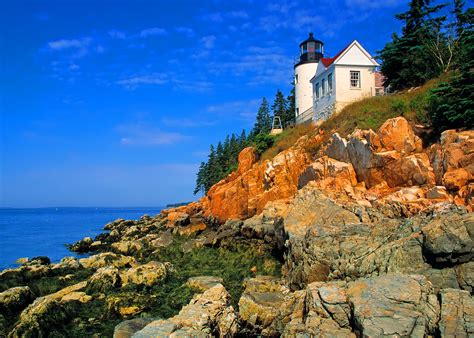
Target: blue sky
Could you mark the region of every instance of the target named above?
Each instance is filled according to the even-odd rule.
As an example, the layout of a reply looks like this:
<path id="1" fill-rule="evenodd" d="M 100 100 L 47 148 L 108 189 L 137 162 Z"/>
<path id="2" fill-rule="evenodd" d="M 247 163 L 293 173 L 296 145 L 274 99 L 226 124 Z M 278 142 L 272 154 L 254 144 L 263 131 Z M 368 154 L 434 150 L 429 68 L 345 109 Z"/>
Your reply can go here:
<path id="1" fill-rule="evenodd" d="M 220 141 L 229 133 L 251 128 L 260 99 L 264 96 L 272 100 L 278 88 L 288 94 L 293 71 L 293 59 L 298 53 L 298 45 L 311 31 L 324 42 L 327 55 L 332 56 L 355 38 L 370 52 L 378 51 L 401 25 L 392 16 L 406 9 L 406 1 L 389 0 L 383 1 L 355 0 L 287 2 L 273 1 L 111 1 L 23 1 L 0 2 L 0 70 L 1 156 L 0 207 L 87 206 L 158 206 L 173 202 L 192 200 L 195 175 L 200 162 L 205 159 L 210 144 Z"/>

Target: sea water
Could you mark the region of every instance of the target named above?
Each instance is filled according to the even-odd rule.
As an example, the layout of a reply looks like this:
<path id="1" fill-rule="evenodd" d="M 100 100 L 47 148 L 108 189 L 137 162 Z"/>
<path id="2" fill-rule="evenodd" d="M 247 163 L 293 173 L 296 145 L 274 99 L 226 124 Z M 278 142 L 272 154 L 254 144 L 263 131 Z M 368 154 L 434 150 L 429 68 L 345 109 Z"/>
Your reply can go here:
<path id="1" fill-rule="evenodd" d="M 52 262 L 57 262 L 65 256 L 78 256 L 67 249 L 65 244 L 70 244 L 87 236 L 92 238 L 102 232 L 105 224 L 119 218 L 130 219 L 136 219 L 145 214 L 152 216 L 158 214 L 162 208 L 154 208 L 24 208 L 20 209 L 12 208 L 0 209 L 0 270 L 18 265 L 14 262 L 21 257 L 48 256 Z"/>

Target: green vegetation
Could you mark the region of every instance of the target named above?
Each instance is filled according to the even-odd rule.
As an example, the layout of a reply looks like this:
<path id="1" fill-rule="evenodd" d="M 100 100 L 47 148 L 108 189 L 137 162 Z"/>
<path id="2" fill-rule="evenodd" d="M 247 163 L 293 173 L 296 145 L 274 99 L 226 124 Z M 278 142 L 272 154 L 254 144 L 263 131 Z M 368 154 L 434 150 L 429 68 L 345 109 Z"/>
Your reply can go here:
<path id="1" fill-rule="evenodd" d="M 201 163 L 196 179 L 196 186 L 193 194 L 202 193 L 206 193 L 215 184 L 237 169 L 238 163 L 238 156 L 241 150 L 248 146 L 254 146 L 258 154 L 262 154 L 273 145 L 275 138 L 269 135 L 272 125 L 272 116 L 279 116 L 284 127 L 294 123 L 294 113 L 295 109 L 294 96 L 294 86 L 286 100 L 281 90 L 277 90 L 275 99 L 270 109 L 267 99 L 263 97 L 256 116 L 256 120 L 253 128 L 247 137 L 244 129 L 239 137 L 234 134 L 228 135 L 223 143 L 219 142 L 217 146 L 211 145 L 207 161 Z"/>
<path id="2" fill-rule="evenodd" d="M 427 81 L 438 77 L 443 74 L 444 80 L 431 90 L 426 97 L 419 102 L 413 101 L 412 106 L 405 106 L 402 101 L 393 102 L 392 110 L 402 114 L 408 110 L 418 109 L 427 110 L 429 115 L 418 115 L 418 120 L 425 123 L 430 123 L 438 133 L 450 128 L 472 128 L 474 124 L 474 62 L 472 56 L 474 52 L 474 8 L 465 9 L 465 0 L 454 0 L 449 15 L 439 15 L 440 9 L 447 8 L 448 4 L 442 4 L 431 6 L 432 0 L 411 0 L 408 11 L 397 15 L 396 18 L 404 22 L 401 36 L 394 34 L 391 41 L 380 51 L 381 69 L 386 78 L 385 85 L 394 90 L 402 90 L 410 87 L 422 85 Z"/>
<path id="3" fill-rule="evenodd" d="M 244 278 L 254 276 L 250 269 L 255 266 L 259 274 L 272 275 L 279 275 L 281 268 L 280 263 L 267 251 L 255 243 L 237 242 L 230 247 L 204 247 L 196 248 L 188 252 L 182 250 L 185 238 L 177 237 L 171 245 L 163 248 L 157 253 L 151 256 L 152 259 L 164 262 L 167 261 L 172 262 L 175 272 L 170 280 L 163 286 L 155 286 L 153 294 L 158 294 L 162 301 L 160 307 L 154 310 L 156 315 L 168 317 L 177 313 L 190 300 L 184 295 L 189 295 L 187 288 L 180 287 L 189 277 L 205 275 L 223 278 L 225 287 L 232 297 L 233 306 L 237 307 L 237 303 L 243 290 L 242 285 Z M 169 292 L 176 295 L 170 297 Z"/>
<path id="4" fill-rule="evenodd" d="M 54 337 L 80 337 L 96 335 L 112 337 L 115 326 L 125 319 L 120 313 L 120 308 L 137 307 L 139 312 L 126 318 L 146 317 L 151 318 L 168 318 L 177 314 L 183 306 L 187 305 L 197 290 L 190 289 L 185 284 L 189 277 L 208 275 L 222 278 L 224 285 L 231 295 L 233 307 L 238 308 L 238 301 L 243 291 L 242 284 L 245 278 L 254 276 L 253 267 L 260 274 L 279 276 L 282 265 L 271 255 L 270 250 L 257 241 L 239 241 L 233 242 L 224 247 L 199 247 L 188 251 L 183 249 L 193 240 L 186 237 L 175 237 L 174 241 L 168 246 L 147 255 L 142 264 L 152 260 L 164 262 L 168 261 L 173 264 L 173 270 L 166 280 L 151 287 L 130 284 L 119 288 L 110 288 L 104 295 L 88 289 L 84 290 L 94 297 L 91 301 L 83 305 L 76 302 L 65 303 L 60 305 L 41 319 L 44 328 L 50 328 L 49 336 Z M 60 275 L 55 275 L 31 278 L 16 274 L 2 280 L 2 290 L 19 285 L 28 285 L 37 296 L 43 296 L 57 291 L 65 287 L 88 279 L 94 271 L 85 269 L 74 271 L 62 271 Z M 6 316 L 0 316 L 0 335 L 9 331 L 18 319 L 18 313 Z M 64 279 L 65 273 L 71 277 Z"/>
<path id="5" fill-rule="evenodd" d="M 454 13 L 457 17 L 456 26 L 456 37 L 458 42 L 457 53 L 454 62 L 456 68 L 451 74 L 448 80 L 439 84 L 440 85 L 432 90 L 430 100 L 430 115 L 433 125 L 438 132 L 451 128 L 458 128 L 463 127 L 470 128 L 474 128 L 474 19 L 474 8 L 469 8 L 466 12 L 462 12 L 462 6 L 463 2 L 457 1 Z"/>

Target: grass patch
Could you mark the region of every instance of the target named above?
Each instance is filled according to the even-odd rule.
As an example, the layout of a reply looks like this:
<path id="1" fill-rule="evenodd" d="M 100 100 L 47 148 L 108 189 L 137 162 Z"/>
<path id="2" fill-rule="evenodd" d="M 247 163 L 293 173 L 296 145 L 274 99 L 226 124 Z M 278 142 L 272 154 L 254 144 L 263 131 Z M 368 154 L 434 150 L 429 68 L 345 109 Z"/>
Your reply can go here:
<path id="1" fill-rule="evenodd" d="M 403 115 L 411 124 L 417 124 L 430 125 L 428 110 L 430 91 L 440 83 L 445 80 L 446 75 L 439 78 L 428 81 L 425 85 L 386 96 L 369 97 L 353 103 L 347 106 L 338 114 L 325 121 L 317 128 L 311 125 L 298 125 L 293 128 L 286 129 L 280 134 L 275 137 L 273 146 L 268 149 L 262 154 L 261 159 L 264 160 L 271 159 L 281 152 L 294 145 L 299 138 L 304 135 L 315 136 L 318 131 L 322 129 L 324 137 L 322 141 L 310 143 L 305 146 L 307 152 L 311 155 L 317 154 L 322 142 L 327 141 L 332 134 L 338 132 L 343 138 L 357 129 L 369 129 L 376 130 L 388 119 Z"/>
<path id="2" fill-rule="evenodd" d="M 414 124 L 429 124 L 429 119 L 427 113 L 430 90 L 436 86 L 442 81 L 442 77 L 428 81 L 425 85 L 416 88 L 385 96 L 372 97 L 366 98 L 348 105 L 338 114 L 330 118 L 319 127 L 325 131 L 326 137 L 329 137 L 332 133 L 337 132 L 343 137 L 350 133 L 356 128 L 377 130 L 387 119 L 402 116 Z"/>
<path id="3" fill-rule="evenodd" d="M 271 159 L 281 152 L 289 148 L 294 145 L 299 138 L 304 135 L 310 134 L 314 131 L 314 127 L 309 124 L 302 124 L 294 127 L 285 129 L 282 133 L 275 136 L 273 145 L 268 149 L 261 155 L 261 160 Z"/>

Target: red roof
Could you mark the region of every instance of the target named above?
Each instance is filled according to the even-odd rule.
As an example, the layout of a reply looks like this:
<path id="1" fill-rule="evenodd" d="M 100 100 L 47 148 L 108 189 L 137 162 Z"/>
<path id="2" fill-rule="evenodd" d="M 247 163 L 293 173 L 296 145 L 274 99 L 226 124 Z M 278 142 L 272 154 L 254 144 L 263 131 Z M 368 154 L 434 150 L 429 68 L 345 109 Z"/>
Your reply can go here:
<path id="1" fill-rule="evenodd" d="M 321 58 L 320 60 L 326 68 L 330 66 L 344 51 L 352 45 L 352 42 L 344 48 L 338 53 L 333 57 L 331 58 Z"/>

